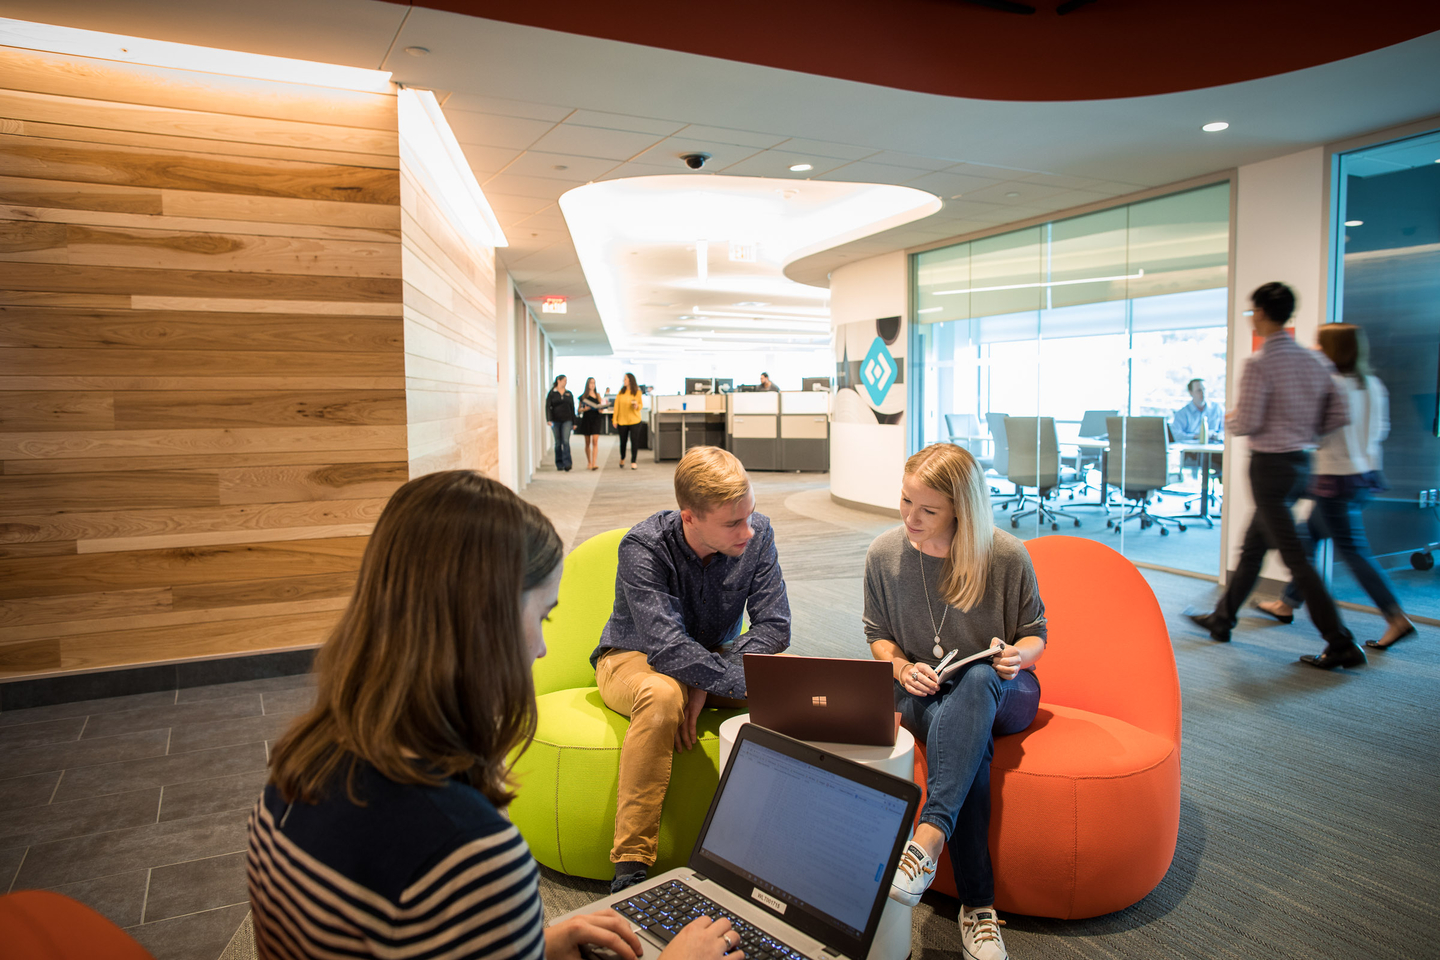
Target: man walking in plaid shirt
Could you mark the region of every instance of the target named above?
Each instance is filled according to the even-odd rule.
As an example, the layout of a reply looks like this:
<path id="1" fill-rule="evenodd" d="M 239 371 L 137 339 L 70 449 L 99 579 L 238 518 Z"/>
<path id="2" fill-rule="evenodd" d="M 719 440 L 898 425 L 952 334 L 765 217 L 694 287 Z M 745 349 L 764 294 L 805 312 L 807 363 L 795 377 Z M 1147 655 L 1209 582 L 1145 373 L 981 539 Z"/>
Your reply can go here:
<path id="1" fill-rule="evenodd" d="M 1264 556 L 1269 549 L 1278 549 L 1304 599 L 1313 621 L 1327 643 L 1322 654 L 1301 656 L 1301 661 L 1322 669 L 1358 666 L 1366 661 L 1300 542 L 1290 508 L 1304 492 L 1309 478 L 1310 450 L 1317 446 L 1320 437 L 1349 423 L 1348 402 L 1331 377 L 1328 359 L 1299 345 L 1284 330 L 1294 311 L 1295 295 L 1287 285 L 1273 281 L 1258 288 L 1251 294 L 1252 326 L 1265 341 L 1259 353 L 1249 359 L 1242 376 L 1239 400 L 1225 419 L 1230 434 L 1248 436 L 1251 454 L 1249 472 L 1255 511 L 1242 545 L 1238 566 L 1213 613 L 1187 615 L 1218 641 L 1227 642 L 1238 612 L 1257 582 Z"/>

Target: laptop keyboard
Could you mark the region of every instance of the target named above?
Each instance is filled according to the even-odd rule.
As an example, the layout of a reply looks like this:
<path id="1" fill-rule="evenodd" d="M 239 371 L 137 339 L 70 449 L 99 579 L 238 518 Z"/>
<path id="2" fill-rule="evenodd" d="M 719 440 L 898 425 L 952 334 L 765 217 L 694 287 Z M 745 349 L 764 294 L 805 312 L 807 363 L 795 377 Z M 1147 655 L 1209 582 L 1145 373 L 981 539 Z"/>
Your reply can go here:
<path id="1" fill-rule="evenodd" d="M 668 943 L 685 926 L 697 917 L 707 916 L 714 920 L 727 917 L 740 938 L 739 948 L 746 954 L 747 960 L 805 960 L 804 955 L 728 911 L 679 881 L 671 881 L 613 905 L 614 909 L 636 925 L 644 928 L 664 943 Z"/>

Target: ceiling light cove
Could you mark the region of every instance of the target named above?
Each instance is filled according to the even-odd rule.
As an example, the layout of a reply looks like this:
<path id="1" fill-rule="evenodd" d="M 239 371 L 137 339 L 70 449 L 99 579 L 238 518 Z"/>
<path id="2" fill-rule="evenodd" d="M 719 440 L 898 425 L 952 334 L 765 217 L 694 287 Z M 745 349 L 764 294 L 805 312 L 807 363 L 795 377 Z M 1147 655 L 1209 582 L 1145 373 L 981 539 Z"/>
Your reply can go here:
<path id="1" fill-rule="evenodd" d="M 798 163 L 791 165 L 788 169 L 792 172 L 805 172 L 813 170 L 813 165 L 808 163 Z"/>
<path id="2" fill-rule="evenodd" d="M 1205 124 L 1201 127 L 1202 131 L 1209 133 L 1224 131 L 1230 126 L 1228 122 L 1220 121 L 1216 121 Z"/>
<path id="3" fill-rule="evenodd" d="M 815 334 L 828 338 L 828 290 L 791 281 L 782 272 L 793 260 L 931 215 L 942 207 L 939 198 L 914 188 L 876 184 L 791 180 L 716 175 L 704 178 L 676 175 L 631 178 L 591 183 L 563 194 L 559 203 L 612 349 L 622 356 L 661 340 L 678 352 L 712 350 L 715 341 L 698 346 L 695 332 L 677 329 L 676 320 L 717 317 L 747 321 L 718 336 L 767 350 L 812 349 Z M 684 316 L 677 313 L 679 302 L 692 308 Z"/>

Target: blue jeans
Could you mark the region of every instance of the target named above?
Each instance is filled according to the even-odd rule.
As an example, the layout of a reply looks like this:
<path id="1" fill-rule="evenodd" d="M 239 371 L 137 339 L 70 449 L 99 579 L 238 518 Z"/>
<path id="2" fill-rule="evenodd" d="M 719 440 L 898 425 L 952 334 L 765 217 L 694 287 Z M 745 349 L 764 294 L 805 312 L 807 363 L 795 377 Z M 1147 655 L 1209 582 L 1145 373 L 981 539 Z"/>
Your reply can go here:
<path id="1" fill-rule="evenodd" d="M 928 769 L 927 798 L 918 819 L 939 829 L 946 838 L 960 903 L 969 906 L 986 906 L 994 903 L 994 880 L 988 845 L 991 806 L 990 771 L 995 736 L 1021 732 L 1035 720 L 1040 697 L 1039 683 L 1032 671 L 1021 670 L 1013 680 L 1002 681 L 992 666 L 983 660 L 965 668 L 959 679 L 945 683 L 936 695 L 918 698 L 895 684 L 895 702 L 904 726 L 925 744 Z"/>
<path id="2" fill-rule="evenodd" d="M 1322 497 L 1316 498 L 1307 524 L 1308 538 L 1303 538 L 1303 547 L 1312 561 L 1319 540 L 1332 539 L 1337 552 L 1351 570 L 1357 581 L 1388 620 L 1402 615 L 1402 610 L 1384 573 L 1374 561 L 1368 546 L 1361 512 L 1370 495 L 1367 490 L 1360 489 L 1336 498 Z M 1303 598 L 1293 581 L 1286 585 L 1282 598 L 1287 605 L 1298 609 L 1303 603 Z"/>
<path id="3" fill-rule="evenodd" d="M 552 422 L 551 427 L 555 442 L 555 458 L 557 470 L 569 470 L 572 466 L 572 456 L 570 446 L 570 438 L 574 424 L 572 420 Z"/>

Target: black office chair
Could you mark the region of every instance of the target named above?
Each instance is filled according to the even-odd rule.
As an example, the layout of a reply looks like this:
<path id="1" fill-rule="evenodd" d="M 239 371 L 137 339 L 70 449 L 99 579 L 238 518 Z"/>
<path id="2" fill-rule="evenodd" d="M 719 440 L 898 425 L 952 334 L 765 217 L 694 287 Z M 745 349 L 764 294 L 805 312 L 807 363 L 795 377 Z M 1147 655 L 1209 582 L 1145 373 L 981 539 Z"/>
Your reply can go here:
<path id="1" fill-rule="evenodd" d="M 981 432 L 978 418 L 973 414 L 945 414 L 945 419 L 949 442 L 962 447 L 971 453 L 984 470 L 988 471 L 994 467 L 994 456 L 985 456 L 985 441 Z"/>
<path id="2" fill-rule="evenodd" d="M 1099 471 L 1104 458 L 1102 451 L 1080 448 L 1076 458 L 1076 471 L 1081 483 L 1078 492 L 1084 494 L 1094 490 L 1104 491 L 1105 481 L 1103 476 L 1099 478 L 1098 487 L 1089 482 L 1089 468 L 1093 466 Z M 1118 415 L 1119 410 L 1088 410 L 1083 413 L 1078 432 L 1078 438 L 1092 440 L 1105 440 L 1108 436 L 1106 418 Z"/>
<path id="3" fill-rule="evenodd" d="M 1049 505 L 1046 501 L 1064 480 L 1073 479 L 1073 471 L 1061 469 L 1054 417 L 1005 417 L 1005 427 L 1009 457 L 1007 477 L 1021 493 L 1020 507 L 1033 500 L 1034 507 L 1011 514 L 1010 526 L 1017 529 L 1020 520 L 1033 514 L 1043 523 L 1049 523 L 1052 530 L 1059 530 L 1058 517 L 1071 519 L 1077 528 L 1081 521 L 1073 515 Z M 1023 491 L 1032 487 L 1036 491 L 1033 497 Z"/>
<path id="4" fill-rule="evenodd" d="M 1170 530 L 1164 525 L 1173 524 L 1182 532 L 1187 529 L 1185 523 L 1178 518 L 1152 513 L 1149 506 L 1168 483 L 1168 431 L 1164 417 L 1128 417 L 1111 416 L 1106 418 L 1110 446 L 1106 481 L 1108 485 L 1118 488 L 1129 505 L 1121 517 L 1107 520 L 1107 527 L 1119 533 L 1125 521 L 1138 520 L 1141 531 L 1157 525 L 1162 536 L 1168 536 Z"/>
<path id="5" fill-rule="evenodd" d="M 1009 468 L 1009 454 L 1005 426 L 1008 415 L 994 412 L 986 414 L 986 421 L 991 433 L 993 449 L 991 471 L 999 477 L 1007 477 Z M 1018 487 L 1009 498 L 997 502 L 993 497 L 998 495 L 997 489 L 992 486 L 990 490 L 992 498 L 992 509 L 1007 509 L 1012 505 L 1023 501 L 1023 494 Z"/>

